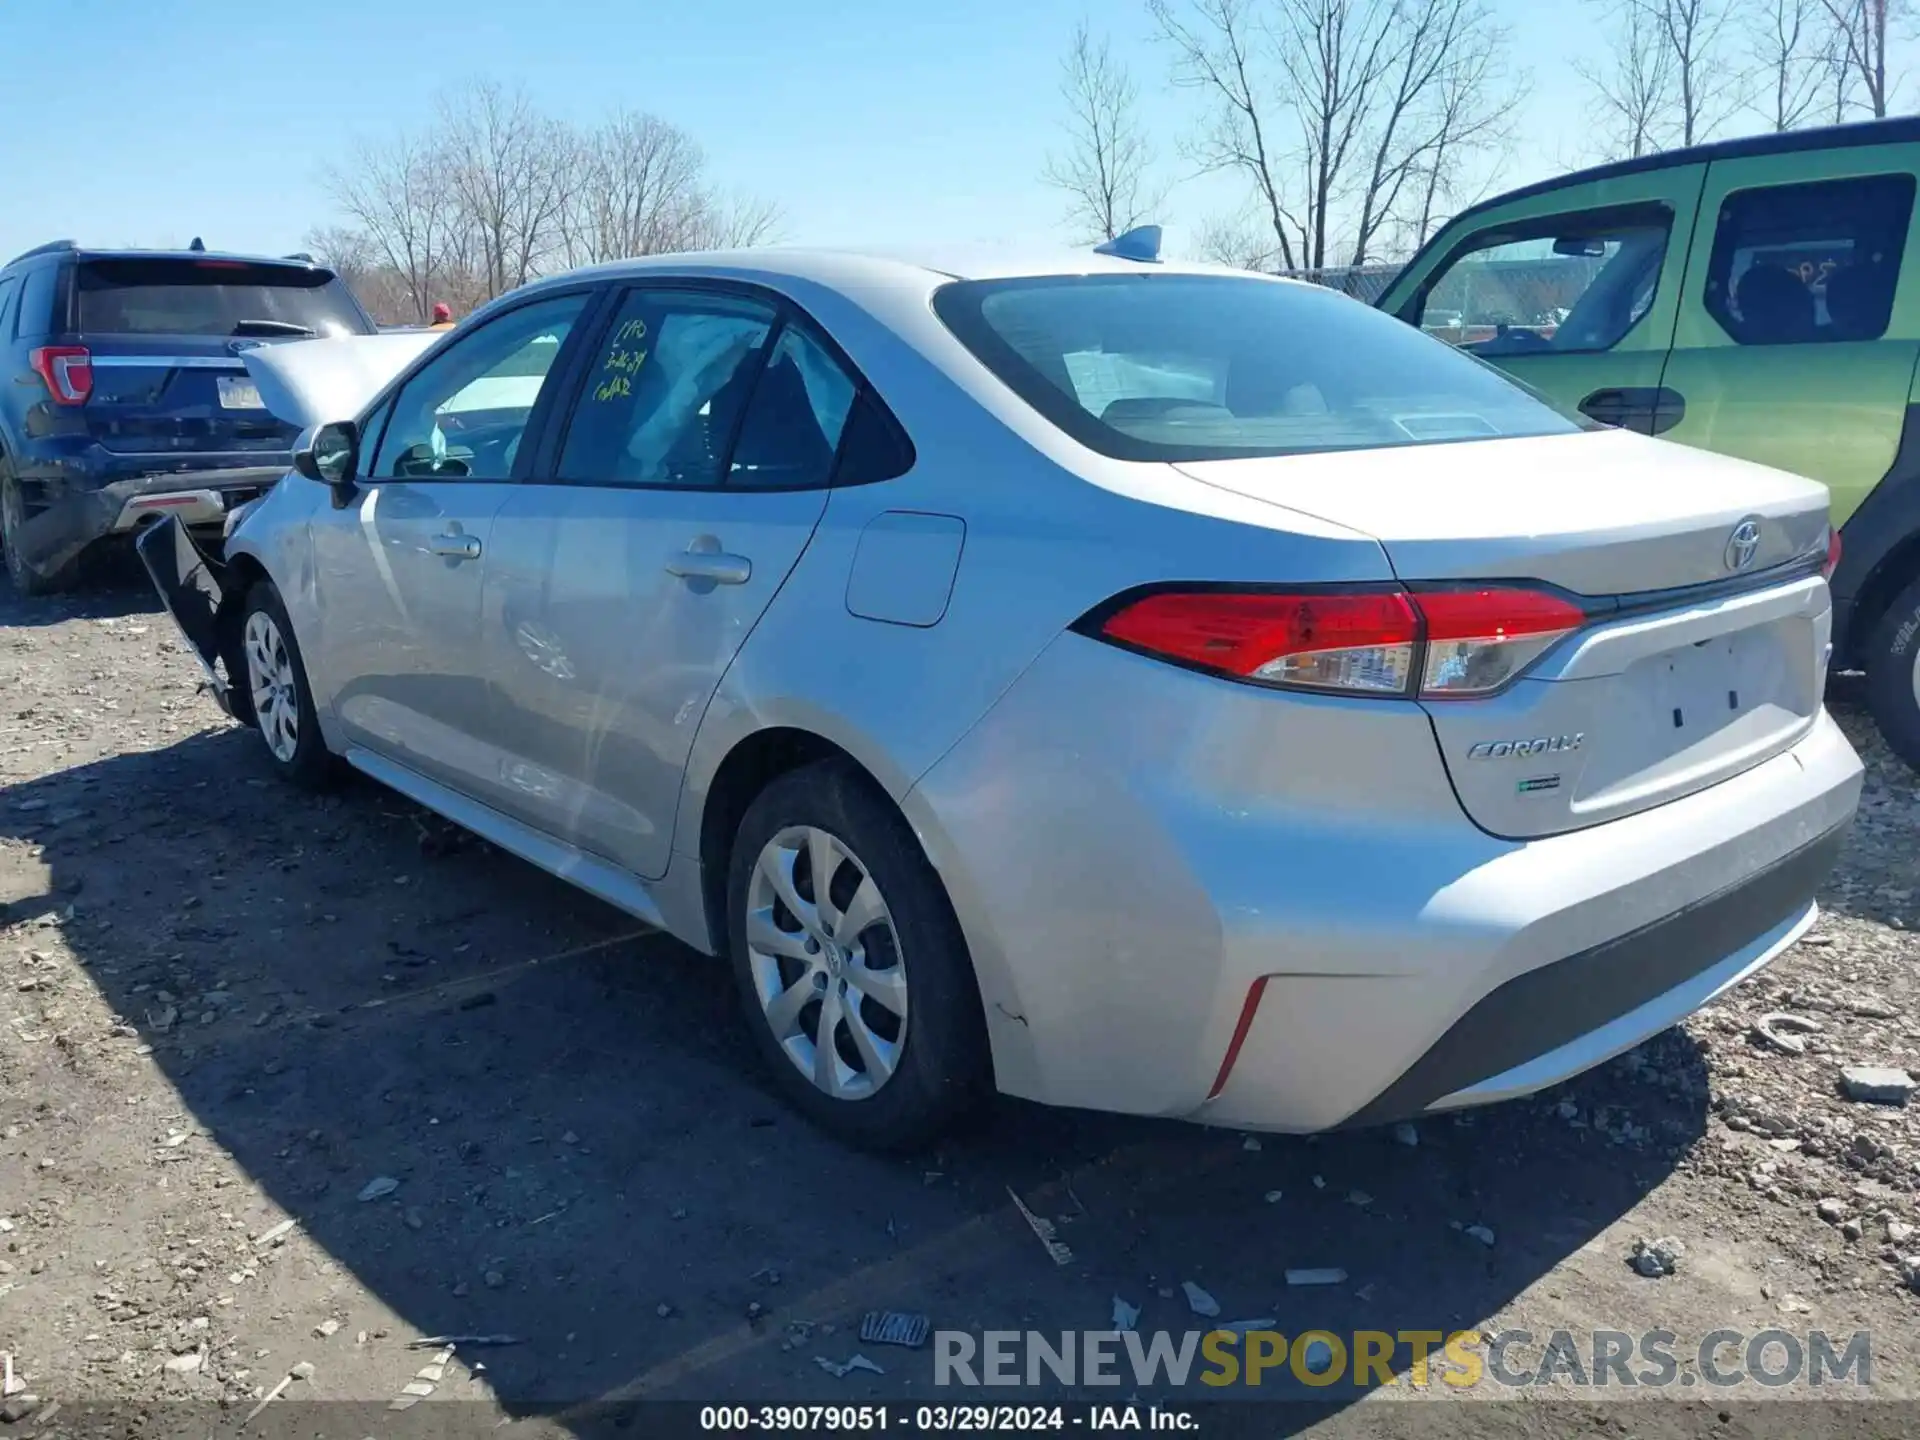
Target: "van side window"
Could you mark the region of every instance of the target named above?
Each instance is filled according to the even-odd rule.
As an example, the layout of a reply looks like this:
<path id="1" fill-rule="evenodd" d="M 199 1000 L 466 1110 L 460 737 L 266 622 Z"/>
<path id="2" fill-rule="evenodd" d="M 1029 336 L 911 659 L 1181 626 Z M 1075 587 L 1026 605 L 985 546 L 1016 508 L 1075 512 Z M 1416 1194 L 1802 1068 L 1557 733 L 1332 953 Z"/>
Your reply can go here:
<path id="1" fill-rule="evenodd" d="M 1703 300 L 1705 307 L 1730 338 L 1742 345 L 1781 345 L 1878 339 L 1888 327 L 1915 196 L 1914 176 L 1896 174 L 1736 191 L 1721 204 Z"/>
<path id="2" fill-rule="evenodd" d="M 1466 240 L 1433 276 L 1400 318 L 1418 322 L 1424 330 L 1484 358 L 1556 353 L 1600 353 L 1618 346 L 1651 307 L 1669 243 L 1673 217 L 1666 205 L 1649 204 L 1526 220 L 1480 232 Z"/>

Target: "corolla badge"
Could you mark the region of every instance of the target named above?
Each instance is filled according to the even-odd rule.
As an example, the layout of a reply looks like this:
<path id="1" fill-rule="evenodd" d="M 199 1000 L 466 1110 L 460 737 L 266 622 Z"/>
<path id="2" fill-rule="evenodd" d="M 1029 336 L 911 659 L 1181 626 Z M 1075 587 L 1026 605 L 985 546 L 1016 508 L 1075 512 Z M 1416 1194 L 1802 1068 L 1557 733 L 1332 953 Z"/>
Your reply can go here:
<path id="1" fill-rule="evenodd" d="M 1743 571 L 1753 563 L 1759 549 L 1760 537 L 1760 528 L 1757 521 L 1749 519 L 1736 526 L 1727 540 L 1723 556 L 1726 569 L 1731 572 Z"/>
<path id="2" fill-rule="evenodd" d="M 1575 734 L 1512 740 L 1479 742 L 1470 747 L 1467 757 L 1472 760 L 1490 760 L 1524 758 L 1548 754 L 1557 754 L 1579 750 L 1585 741 L 1584 731 Z"/>

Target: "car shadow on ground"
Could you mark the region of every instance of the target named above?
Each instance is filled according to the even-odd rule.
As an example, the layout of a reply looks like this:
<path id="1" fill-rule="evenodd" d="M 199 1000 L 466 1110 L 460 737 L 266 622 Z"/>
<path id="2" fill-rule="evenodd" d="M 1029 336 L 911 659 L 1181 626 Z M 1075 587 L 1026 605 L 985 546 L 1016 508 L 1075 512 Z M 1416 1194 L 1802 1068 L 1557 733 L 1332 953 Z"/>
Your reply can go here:
<path id="1" fill-rule="evenodd" d="M 930 1155 L 889 1160 L 844 1151 L 783 1109 L 762 1084 L 724 968 L 362 782 L 316 798 L 274 782 L 246 732 L 228 727 L 15 785 L 0 800 L 0 831 L 41 845 L 46 893 L 16 903 L 14 917 L 62 910 L 67 943 L 213 1142 L 234 1156 L 272 1202 L 244 1212 L 252 1225 L 288 1215 L 404 1324 L 429 1334 L 510 1332 L 526 1343 L 485 1353 L 495 1394 L 512 1414 L 555 1414 L 589 1433 L 604 1426 L 577 1406 L 630 1397 L 848 1402 L 957 1398 L 933 1387 L 933 1354 L 858 1341 L 859 1316 L 872 1308 L 925 1312 L 939 1328 L 1059 1331 L 1109 1328 L 1116 1296 L 1141 1309 L 1141 1331 L 1204 1329 L 1180 1287 L 1190 1280 L 1217 1299 L 1221 1322 L 1271 1317 L 1278 1329 L 1472 1329 L 1647 1196 L 1703 1131 L 1707 1085 L 1698 1049 L 1675 1032 L 1564 1091 L 1464 1117 L 1423 1122 L 1411 1147 L 1391 1131 L 1266 1138 L 1002 1102 L 982 1126 Z M 1074 1260 L 1056 1266 L 1010 1200 L 1009 1190 L 1055 1227 Z M 1338 1266 L 1344 1284 L 1288 1288 L 1285 1270 Z M 858 1350 L 886 1371 L 833 1377 L 814 1358 L 845 1361 Z M 1164 1393 L 1129 1383 L 1092 1399 Z M 392 1193 L 358 1199 L 381 1176 Z"/>

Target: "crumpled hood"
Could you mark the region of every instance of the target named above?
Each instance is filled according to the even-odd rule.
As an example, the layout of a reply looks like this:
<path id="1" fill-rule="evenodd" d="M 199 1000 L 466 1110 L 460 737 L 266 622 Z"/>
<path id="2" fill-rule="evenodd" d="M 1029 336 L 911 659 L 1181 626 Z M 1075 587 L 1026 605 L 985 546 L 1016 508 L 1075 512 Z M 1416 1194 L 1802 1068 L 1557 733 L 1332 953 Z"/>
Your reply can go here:
<path id="1" fill-rule="evenodd" d="M 256 346 L 240 354 L 258 388 L 264 405 L 274 416 L 303 429 L 320 424 L 354 419 L 385 383 L 447 332 L 409 331 L 363 336 L 303 340 Z"/>

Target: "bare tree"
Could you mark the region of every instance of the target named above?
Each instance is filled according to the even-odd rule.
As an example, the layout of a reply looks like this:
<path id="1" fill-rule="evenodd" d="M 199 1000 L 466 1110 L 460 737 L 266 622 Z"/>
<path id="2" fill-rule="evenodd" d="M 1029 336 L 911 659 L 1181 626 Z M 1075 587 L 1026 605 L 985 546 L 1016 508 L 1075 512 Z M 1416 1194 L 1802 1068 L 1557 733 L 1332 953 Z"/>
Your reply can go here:
<path id="1" fill-rule="evenodd" d="M 1195 238 L 1194 246 L 1200 257 L 1214 263 L 1247 270 L 1268 271 L 1278 268 L 1294 268 L 1283 260 L 1276 246 L 1274 237 L 1258 215 L 1210 215 L 1201 224 Z"/>
<path id="2" fill-rule="evenodd" d="M 355 226 L 377 260 L 401 280 L 410 318 L 425 322 L 446 264 L 450 234 L 457 224 L 456 197 L 435 139 L 402 134 L 385 143 L 357 142 L 346 165 L 327 168 L 322 181 L 337 207 Z"/>
<path id="3" fill-rule="evenodd" d="M 1742 69 L 1728 52 L 1729 24 L 1738 13 L 1738 0 L 1617 0 L 1641 10 L 1672 55 L 1673 98 L 1680 143 L 1689 146 L 1703 141 L 1739 106 Z"/>
<path id="4" fill-rule="evenodd" d="M 1841 59 L 1839 30 L 1826 9 L 1825 0 L 1754 0 L 1757 32 L 1751 59 L 1759 82 L 1761 111 L 1776 133 L 1796 129 L 1822 111 L 1838 79 L 1844 80 L 1844 65 Z"/>
<path id="5" fill-rule="evenodd" d="M 1406 234 L 1400 249 L 1408 253 L 1420 246 L 1459 209 L 1483 199 L 1493 189 L 1497 175 L 1473 163 L 1482 157 L 1506 155 L 1512 147 L 1515 121 L 1523 105 L 1527 87 L 1507 74 L 1504 45 L 1465 47 L 1455 61 L 1443 70 L 1437 100 L 1439 122 L 1430 149 L 1411 166 L 1418 193 L 1418 206 L 1403 223 Z M 1480 169 L 1476 187 L 1474 169 Z"/>
<path id="6" fill-rule="evenodd" d="M 1089 242 L 1109 240 L 1146 221 L 1163 196 L 1148 189 L 1148 171 L 1155 157 L 1138 113 L 1138 92 L 1130 72 L 1112 54 L 1110 42 L 1103 37 L 1096 40 L 1084 19 L 1076 28 L 1070 47 L 1061 64 L 1061 92 L 1066 105 L 1066 150 L 1046 157 L 1042 178 L 1067 196 L 1066 224 Z"/>
<path id="7" fill-rule="evenodd" d="M 1307 233 L 1284 197 L 1281 169 L 1286 160 L 1277 135 L 1270 135 L 1271 111 L 1282 108 L 1262 82 L 1261 33 L 1256 0 L 1148 0 L 1150 13 L 1174 54 L 1174 83 L 1202 91 L 1210 103 L 1210 119 L 1191 145 L 1192 156 L 1205 171 L 1240 173 L 1254 190 L 1284 269 L 1296 268 L 1295 237 L 1305 242 Z"/>
<path id="8" fill-rule="evenodd" d="M 1503 143 L 1521 90 L 1504 69 L 1509 38 L 1485 0 L 1183 0 L 1149 0 L 1161 35 L 1174 46 L 1176 82 L 1200 89 L 1212 101 L 1208 123 L 1191 149 L 1204 168 L 1237 171 L 1249 178 L 1283 265 L 1322 269 L 1343 246 L 1351 264 L 1365 263 L 1383 236 L 1423 228 L 1465 171 L 1465 161 Z"/>
<path id="9" fill-rule="evenodd" d="M 441 96 L 438 113 L 445 134 L 444 161 L 465 222 L 477 243 L 479 268 L 489 299 L 528 281 L 556 243 L 575 148 L 564 128 L 539 112 L 522 89 L 508 90 L 488 80 Z"/>
<path id="10" fill-rule="evenodd" d="M 558 221 L 558 257 L 567 268 L 628 257 L 693 248 L 694 230 L 708 203 L 703 184 L 704 156 L 690 135 L 656 116 L 621 110 L 576 143 L 566 204 Z"/>
<path id="11" fill-rule="evenodd" d="M 731 196 L 710 192 L 706 195 L 706 204 L 694 232 L 697 248 L 719 250 L 749 248 L 774 242 L 778 239 L 783 221 L 782 211 L 776 203 L 747 196 Z"/>
<path id="12" fill-rule="evenodd" d="M 1573 71 L 1591 87 L 1607 123 L 1597 139 L 1607 158 L 1636 158 L 1666 147 L 1675 85 L 1673 54 L 1653 17 L 1641 5 L 1631 3 L 1614 8 L 1609 62 L 1604 70 L 1576 60 Z"/>
<path id="13" fill-rule="evenodd" d="M 1898 78 L 1890 81 L 1888 66 L 1888 45 L 1890 21 L 1904 17 L 1907 10 L 1906 0 L 1821 0 L 1838 32 L 1840 57 L 1850 85 L 1856 82 L 1862 95 L 1862 102 L 1874 118 L 1884 118 L 1889 112 L 1890 93 Z M 1836 109 L 1844 111 L 1850 98 L 1843 95 L 1836 103 Z"/>
<path id="14" fill-rule="evenodd" d="M 1508 136 L 1507 122 L 1518 107 L 1522 93 L 1503 72 L 1509 34 L 1481 0 L 1426 0 L 1425 4 L 1396 6 L 1389 29 L 1389 50 L 1367 130 L 1371 154 L 1354 223 L 1351 265 L 1364 264 L 1378 235 L 1401 215 L 1403 197 L 1418 196 L 1422 239 L 1442 188 L 1457 182 L 1462 158 Z"/>

